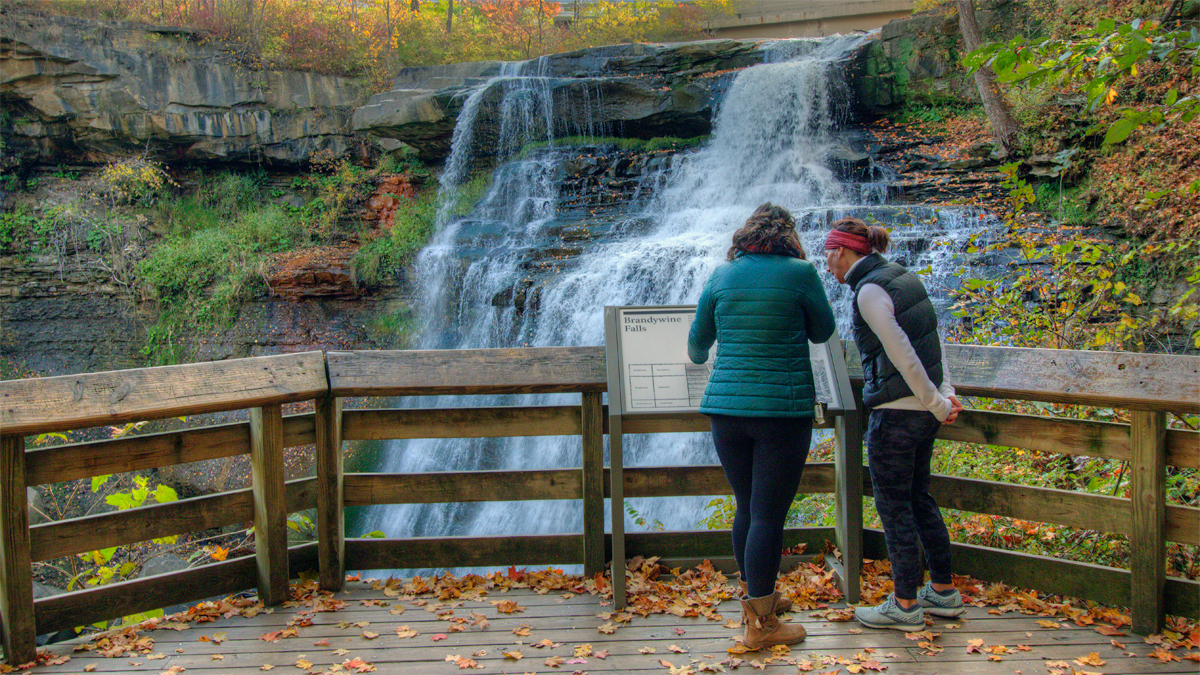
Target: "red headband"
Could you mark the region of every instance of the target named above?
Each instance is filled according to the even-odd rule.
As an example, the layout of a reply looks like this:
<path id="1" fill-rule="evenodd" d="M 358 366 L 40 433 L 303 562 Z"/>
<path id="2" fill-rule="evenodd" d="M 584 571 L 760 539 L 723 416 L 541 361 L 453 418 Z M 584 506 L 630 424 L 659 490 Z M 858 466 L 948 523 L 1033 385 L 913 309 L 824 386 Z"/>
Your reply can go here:
<path id="1" fill-rule="evenodd" d="M 855 235 L 851 233 L 836 230 L 832 230 L 827 237 L 824 247 L 827 250 L 843 247 L 864 255 L 870 254 L 873 250 L 866 237 Z"/>

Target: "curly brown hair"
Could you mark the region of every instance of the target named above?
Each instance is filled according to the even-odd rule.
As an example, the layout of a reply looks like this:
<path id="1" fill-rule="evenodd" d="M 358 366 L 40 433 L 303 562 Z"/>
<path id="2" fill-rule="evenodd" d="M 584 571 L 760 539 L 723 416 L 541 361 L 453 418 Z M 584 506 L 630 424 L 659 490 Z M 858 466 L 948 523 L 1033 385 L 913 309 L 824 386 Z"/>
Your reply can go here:
<path id="1" fill-rule="evenodd" d="M 805 253 L 796 231 L 794 218 L 785 207 L 766 202 L 757 208 L 742 227 L 734 233 L 731 246 L 727 253 L 727 261 L 731 261 L 741 252 L 786 255 L 806 259 Z"/>

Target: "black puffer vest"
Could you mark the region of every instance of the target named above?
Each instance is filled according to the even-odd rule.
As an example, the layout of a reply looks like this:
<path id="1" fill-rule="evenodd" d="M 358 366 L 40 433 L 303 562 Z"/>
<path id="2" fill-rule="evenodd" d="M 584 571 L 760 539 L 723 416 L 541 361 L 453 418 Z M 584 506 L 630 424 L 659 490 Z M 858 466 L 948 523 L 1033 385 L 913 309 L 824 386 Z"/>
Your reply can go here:
<path id="1" fill-rule="evenodd" d="M 862 358 L 864 383 L 863 396 L 864 406 L 870 408 L 913 395 L 912 391 L 885 352 L 881 342 L 862 317 L 858 307 L 857 295 L 864 284 L 876 284 L 884 288 L 893 301 L 898 324 L 908 337 L 928 376 L 935 386 L 940 386 L 943 380 L 940 343 L 935 312 L 926 290 L 918 277 L 901 265 L 887 261 L 877 253 L 872 253 L 859 262 L 847 276 L 847 283 L 854 289 L 853 316 L 853 328 L 854 338 Z"/>

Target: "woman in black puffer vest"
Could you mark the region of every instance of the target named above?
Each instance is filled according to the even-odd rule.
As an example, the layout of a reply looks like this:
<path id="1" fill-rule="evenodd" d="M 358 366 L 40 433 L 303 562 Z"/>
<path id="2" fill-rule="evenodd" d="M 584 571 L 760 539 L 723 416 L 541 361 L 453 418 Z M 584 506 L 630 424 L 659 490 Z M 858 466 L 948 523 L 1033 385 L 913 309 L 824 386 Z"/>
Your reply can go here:
<path id="1" fill-rule="evenodd" d="M 885 229 L 849 217 L 836 222 L 825 243 L 827 265 L 838 281 L 854 289 L 853 316 L 854 338 L 863 360 L 863 405 L 870 410 L 866 438 L 868 461 L 877 510 L 882 521 L 896 591 L 880 606 L 855 608 L 855 617 L 867 627 L 896 629 L 909 632 L 925 629 L 923 610 L 942 617 L 959 616 L 964 610 L 960 596 L 952 584 L 949 537 L 938 506 L 929 492 L 932 450 L 941 423 L 953 424 L 962 408 L 951 386 L 945 381 L 935 311 L 919 278 L 907 269 L 882 257 L 890 242 Z M 919 588 L 922 577 L 918 543 L 924 547 L 932 581 Z"/>

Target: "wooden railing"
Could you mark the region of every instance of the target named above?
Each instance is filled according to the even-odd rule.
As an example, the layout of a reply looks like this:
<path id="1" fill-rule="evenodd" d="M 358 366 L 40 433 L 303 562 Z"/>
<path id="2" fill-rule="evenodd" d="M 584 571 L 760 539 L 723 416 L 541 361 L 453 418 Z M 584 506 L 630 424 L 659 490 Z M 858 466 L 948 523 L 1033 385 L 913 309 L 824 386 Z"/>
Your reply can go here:
<path id="1" fill-rule="evenodd" d="M 340 589 L 346 569 L 581 564 L 588 575 L 602 570 L 612 553 L 605 534 L 603 501 L 609 490 L 603 460 L 605 368 L 603 347 L 422 352 L 319 352 L 150 369 L 0 382 L 0 616 L 7 661 L 32 660 L 35 635 L 253 587 L 268 604 L 283 600 L 288 579 L 304 569 L 319 568 L 322 587 Z M 943 507 L 1128 535 L 1132 553 L 1130 571 L 956 543 L 956 570 L 984 578 L 1131 607 L 1137 632 L 1152 632 L 1161 626 L 1163 614 L 1200 615 L 1200 583 L 1165 577 L 1165 541 L 1200 545 L 1200 509 L 1166 505 L 1166 467 L 1200 468 L 1200 432 L 1165 429 L 1165 412 L 1200 412 L 1200 358 L 945 345 L 948 373 L 962 395 L 1107 406 L 1131 410 L 1129 425 L 972 410 L 940 433 L 945 439 L 1130 461 L 1132 500 L 942 476 L 936 477 L 932 488 Z M 25 487 L 244 454 L 251 456 L 252 488 L 96 516 L 29 526 Z M 527 499 L 582 500 L 584 532 L 535 536 L 348 539 L 343 535 L 345 506 Z M 33 600 L 31 563 L 102 548 L 245 522 L 255 523 L 256 554 L 200 567 Z M 580 436 L 579 467 L 539 471 L 490 471 L 413 474 L 343 473 L 342 448 L 346 441 L 403 438 L 543 436 Z M 837 495 L 838 527 L 788 530 L 788 544 L 839 541 L 845 572 L 853 575 L 862 556 L 884 557 L 880 533 L 862 529 L 862 496 L 871 494 L 862 464 L 862 416 L 837 417 L 838 460 L 808 465 L 800 491 Z M 25 436 L 176 416 L 249 409 L 249 422 L 27 451 Z M 579 405 L 441 409 L 342 409 L 343 397 L 364 397 L 578 392 Z M 626 497 L 728 494 L 728 486 L 718 466 L 625 468 L 621 487 Z M 698 559 L 731 555 L 727 531 L 630 533 L 625 538 L 626 554 Z M 706 419 L 696 413 L 628 418 L 623 433 L 665 433 L 708 430 Z M 284 482 L 283 448 L 316 444 L 315 478 Z M 287 514 L 316 508 L 318 542 L 287 548 Z M 314 400 L 315 413 L 283 416 L 282 404 Z M 857 352 L 847 350 L 852 378 L 858 374 Z"/>

